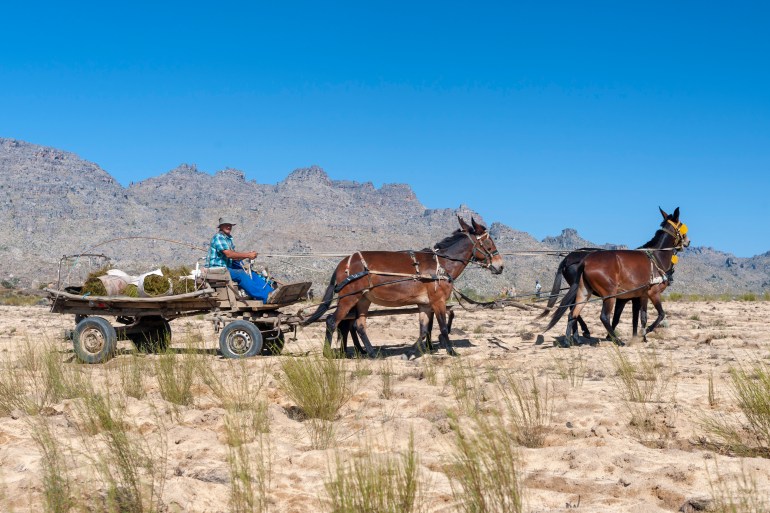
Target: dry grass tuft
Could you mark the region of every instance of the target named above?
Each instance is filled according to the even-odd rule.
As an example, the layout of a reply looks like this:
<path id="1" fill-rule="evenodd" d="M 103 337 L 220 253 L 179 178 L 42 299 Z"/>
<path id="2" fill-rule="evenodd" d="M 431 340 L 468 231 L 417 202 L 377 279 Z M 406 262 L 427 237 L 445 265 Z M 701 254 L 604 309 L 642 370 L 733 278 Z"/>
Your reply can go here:
<path id="1" fill-rule="evenodd" d="M 281 366 L 283 373 L 280 380 L 281 388 L 298 407 L 306 418 L 310 418 L 333 421 L 341 407 L 348 401 L 352 393 L 349 383 L 349 377 L 344 365 L 344 361 L 316 355 L 309 355 L 305 357 L 293 357 L 283 360 Z"/>
<path id="2" fill-rule="evenodd" d="M 760 491 L 755 476 L 747 471 L 742 464 L 740 474 L 731 478 L 720 473 L 718 465 L 715 461 L 716 476 L 713 480 L 707 467 L 706 471 L 709 476 L 709 483 L 713 500 L 707 510 L 714 513 L 770 513 L 770 502 Z"/>
<path id="3" fill-rule="evenodd" d="M 270 504 L 268 495 L 272 477 L 272 457 L 268 438 L 262 435 L 255 437 L 248 424 L 238 413 L 230 411 L 226 417 L 225 428 L 228 451 L 227 461 L 230 471 L 230 511 L 234 513 L 263 513 L 269 511 Z"/>
<path id="4" fill-rule="evenodd" d="M 169 348 L 158 356 L 154 363 L 157 381 L 161 397 L 165 400 L 178 406 L 188 406 L 193 404 L 194 400 L 193 388 L 199 368 L 199 355 L 200 343 L 195 337 L 189 337 L 183 342 L 184 347 L 180 352 Z"/>
<path id="5" fill-rule="evenodd" d="M 413 434 L 410 434 L 408 450 L 398 458 L 386 455 L 382 456 L 375 455 L 370 448 L 363 456 L 357 457 L 347 463 L 342 462 L 338 454 L 334 471 L 329 470 L 329 477 L 325 484 L 330 503 L 331 511 L 338 513 L 376 512 L 381 513 L 407 513 L 422 511 L 422 488 L 417 456 L 414 446 Z"/>
<path id="6" fill-rule="evenodd" d="M 498 386 L 502 395 L 505 412 L 509 420 L 511 432 L 517 443 L 525 447 L 532 448 L 542 447 L 553 417 L 554 405 L 554 393 L 553 386 L 549 380 L 539 381 L 533 373 L 528 379 L 521 379 L 508 373 L 499 379 Z"/>
<path id="7" fill-rule="evenodd" d="M 131 425 L 125 411 L 125 405 L 108 393 L 102 394 L 89 387 L 76 407 L 79 422 L 78 426 L 85 446 L 92 450 L 87 455 L 106 487 L 106 496 L 103 501 L 93 505 L 94 508 L 109 511 L 135 513 L 157 512 L 162 510 L 161 498 L 166 476 L 167 449 L 165 425 L 160 417 L 156 417 L 156 431 L 153 437 L 158 440 L 149 440 L 150 434 L 140 435 L 137 428 Z M 161 448 L 153 451 L 152 446 Z"/>
<path id="8" fill-rule="evenodd" d="M 270 366 L 257 372 L 253 369 L 250 361 L 246 359 L 228 359 L 221 362 L 211 362 L 206 359 L 200 367 L 203 382 L 226 410 L 231 417 L 231 422 L 238 421 L 241 425 L 237 434 L 248 443 L 253 442 L 259 434 L 269 432 L 269 420 L 266 401 L 260 398 L 270 373 Z"/>
<path id="9" fill-rule="evenodd" d="M 730 392 L 748 423 L 742 424 L 737 419 L 723 416 L 711 416 L 703 418 L 701 423 L 703 428 L 716 442 L 717 447 L 724 451 L 742 455 L 770 457 L 770 388 L 770 366 L 761 361 L 756 361 L 748 366 L 732 367 L 730 371 Z"/>
<path id="10" fill-rule="evenodd" d="M 476 368 L 472 366 L 471 361 L 459 358 L 454 360 L 446 373 L 446 384 L 450 387 L 455 398 L 462 412 L 467 415 L 473 415 L 481 410 L 483 406 L 489 399 L 484 383 Z"/>
<path id="11" fill-rule="evenodd" d="M 70 476 L 68 463 L 65 459 L 65 454 L 45 417 L 36 417 L 30 424 L 32 439 L 41 453 L 41 471 L 43 502 L 43 510 L 48 513 L 68 513 L 77 505 L 73 496 L 74 488 L 72 480 Z"/>
<path id="12" fill-rule="evenodd" d="M 519 513 L 523 511 L 523 478 L 520 472 L 520 454 L 509 426 L 499 414 L 475 415 L 469 426 L 463 426 L 457 417 L 450 415 L 450 424 L 455 434 L 455 446 L 454 461 L 449 473 L 453 495 L 460 511 L 468 513 L 487 512 L 504 512 Z"/>
<path id="13" fill-rule="evenodd" d="M 609 353 L 614 372 L 613 380 L 625 407 L 630 416 L 629 424 L 637 430 L 639 435 L 643 432 L 655 432 L 658 428 L 654 417 L 658 408 L 656 403 L 664 402 L 664 397 L 672 384 L 674 369 L 670 362 L 664 363 L 654 347 L 636 351 L 636 358 L 631 357 L 628 353 L 633 351 L 612 345 Z"/>

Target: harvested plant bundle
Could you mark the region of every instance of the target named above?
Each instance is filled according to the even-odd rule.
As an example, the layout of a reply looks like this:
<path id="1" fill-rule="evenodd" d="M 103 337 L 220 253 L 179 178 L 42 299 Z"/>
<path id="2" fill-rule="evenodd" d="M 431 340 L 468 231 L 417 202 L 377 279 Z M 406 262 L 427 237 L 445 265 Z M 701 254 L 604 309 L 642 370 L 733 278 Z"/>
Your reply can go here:
<path id="1" fill-rule="evenodd" d="M 187 277 L 191 274 L 190 269 L 185 266 L 182 266 L 178 268 L 171 268 L 163 266 L 161 270 L 165 278 L 171 281 L 171 288 L 174 294 L 181 294 L 195 291 L 195 281 Z"/>
<path id="2" fill-rule="evenodd" d="M 170 292 L 171 286 L 168 278 L 164 276 L 159 276 L 154 274 L 150 274 L 144 277 L 143 288 L 146 294 L 152 297 L 166 295 Z"/>
<path id="3" fill-rule="evenodd" d="M 107 296 L 107 291 L 103 282 L 99 278 L 100 276 L 104 276 L 111 267 L 108 265 L 90 273 L 86 279 L 82 289 L 82 293 L 97 296 Z"/>

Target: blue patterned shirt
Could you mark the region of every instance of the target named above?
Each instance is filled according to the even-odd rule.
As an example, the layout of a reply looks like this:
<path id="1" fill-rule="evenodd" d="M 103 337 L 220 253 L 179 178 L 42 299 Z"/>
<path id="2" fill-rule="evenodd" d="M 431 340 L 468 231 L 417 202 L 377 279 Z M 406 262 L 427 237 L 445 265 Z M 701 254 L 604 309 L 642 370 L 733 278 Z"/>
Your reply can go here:
<path id="1" fill-rule="evenodd" d="M 233 263 L 232 259 L 226 257 L 223 252 L 225 250 L 233 250 L 235 249 L 232 237 L 224 234 L 221 231 L 214 235 L 211 241 L 207 260 L 206 267 L 232 267 Z"/>

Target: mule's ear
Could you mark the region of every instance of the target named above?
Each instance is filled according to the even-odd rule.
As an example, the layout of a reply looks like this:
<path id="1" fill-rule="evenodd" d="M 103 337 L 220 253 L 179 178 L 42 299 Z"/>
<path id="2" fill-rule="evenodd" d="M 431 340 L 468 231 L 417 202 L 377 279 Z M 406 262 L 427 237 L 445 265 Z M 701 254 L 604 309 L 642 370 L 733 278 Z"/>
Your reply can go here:
<path id="1" fill-rule="evenodd" d="M 676 208 L 673 214 L 673 219 L 672 219 L 675 223 L 679 222 L 679 207 L 676 207 Z"/>
<path id="2" fill-rule="evenodd" d="M 472 216 L 471 221 L 474 230 L 474 234 L 479 235 L 483 234 L 486 231 L 486 227 L 477 223 L 476 222 L 474 218 Z"/>
<path id="3" fill-rule="evenodd" d="M 470 226 L 467 225 L 467 224 L 460 215 L 458 215 L 458 219 L 461 229 L 464 231 L 470 232 L 472 230 Z"/>
<path id="4" fill-rule="evenodd" d="M 660 213 L 662 214 L 664 221 L 668 220 L 668 215 L 663 209 L 659 207 Z"/>

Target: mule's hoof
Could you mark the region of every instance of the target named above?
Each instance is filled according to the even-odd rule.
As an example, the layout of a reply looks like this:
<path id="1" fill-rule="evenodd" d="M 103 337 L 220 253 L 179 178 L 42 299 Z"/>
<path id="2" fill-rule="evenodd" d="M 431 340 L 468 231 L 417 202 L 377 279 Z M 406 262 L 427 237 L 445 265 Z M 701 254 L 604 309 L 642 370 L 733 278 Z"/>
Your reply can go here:
<path id="1" fill-rule="evenodd" d="M 447 354 L 450 356 L 459 356 L 459 353 L 454 349 L 450 347 L 448 347 L 447 350 Z"/>
<path id="2" fill-rule="evenodd" d="M 623 347 L 627 345 L 621 340 L 619 339 L 614 339 L 613 341 L 616 346 Z"/>
<path id="3" fill-rule="evenodd" d="M 571 338 L 565 337 L 559 341 L 559 344 L 561 348 L 569 348 L 573 345 L 573 341 Z"/>

